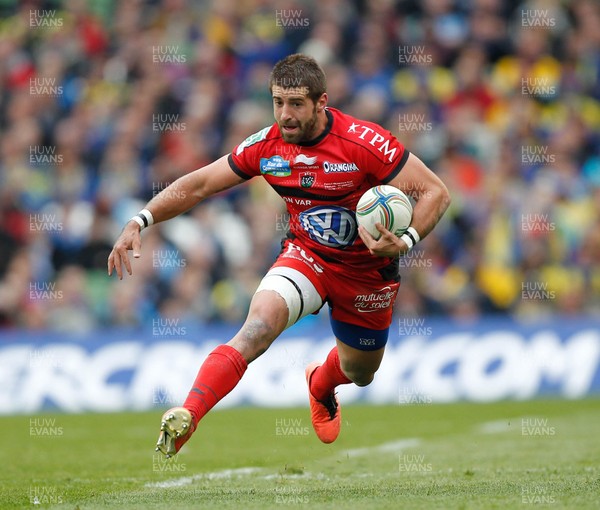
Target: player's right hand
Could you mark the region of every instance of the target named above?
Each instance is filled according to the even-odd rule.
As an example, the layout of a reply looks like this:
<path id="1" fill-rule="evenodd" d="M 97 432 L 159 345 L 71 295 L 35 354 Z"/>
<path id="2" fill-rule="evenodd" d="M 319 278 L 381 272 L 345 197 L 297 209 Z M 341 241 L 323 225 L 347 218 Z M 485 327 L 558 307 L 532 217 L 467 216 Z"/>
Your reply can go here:
<path id="1" fill-rule="evenodd" d="M 365 245 L 369 250 L 372 255 L 380 257 L 397 257 L 407 252 L 408 248 L 404 241 L 385 228 L 381 223 L 376 223 L 377 230 L 381 233 L 381 237 L 376 240 L 372 236 L 363 226 L 359 226 L 359 234 Z"/>
<path id="2" fill-rule="evenodd" d="M 141 243 L 140 226 L 134 221 L 129 221 L 125 226 L 119 237 L 115 243 L 111 252 L 108 258 L 108 275 L 111 276 L 114 268 L 120 280 L 123 278 L 122 263 L 130 276 L 132 272 L 131 264 L 129 260 L 128 251 L 133 249 L 133 257 L 138 259 L 141 255 Z"/>

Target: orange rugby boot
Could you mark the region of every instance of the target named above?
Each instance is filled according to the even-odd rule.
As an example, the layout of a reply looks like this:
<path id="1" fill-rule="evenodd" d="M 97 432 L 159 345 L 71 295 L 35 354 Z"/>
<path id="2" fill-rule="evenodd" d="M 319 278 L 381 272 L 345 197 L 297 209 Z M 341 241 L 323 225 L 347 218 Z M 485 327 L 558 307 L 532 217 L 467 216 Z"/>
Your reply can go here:
<path id="1" fill-rule="evenodd" d="M 321 364 L 317 362 L 313 362 L 307 366 L 305 372 L 308 388 L 312 424 L 318 438 L 324 443 L 331 443 L 336 440 L 339 434 L 341 425 L 341 408 L 334 392 L 331 393 L 324 402 L 317 400 L 312 394 L 310 388 L 310 381 L 313 373 Z"/>
<path id="2" fill-rule="evenodd" d="M 163 453 L 168 458 L 176 454 L 189 439 L 196 428 L 191 414 L 189 410 L 183 407 L 175 407 L 166 411 L 161 418 L 161 431 L 156 446 L 155 451 Z"/>

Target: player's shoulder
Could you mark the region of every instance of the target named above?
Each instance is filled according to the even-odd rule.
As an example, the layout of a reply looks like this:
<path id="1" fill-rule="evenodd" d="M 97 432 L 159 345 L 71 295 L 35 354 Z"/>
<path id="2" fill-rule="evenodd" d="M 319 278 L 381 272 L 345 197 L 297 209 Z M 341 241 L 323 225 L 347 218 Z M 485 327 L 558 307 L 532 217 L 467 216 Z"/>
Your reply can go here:
<path id="1" fill-rule="evenodd" d="M 331 133 L 342 139 L 347 143 L 355 146 L 356 150 L 366 149 L 370 153 L 375 156 L 382 159 L 391 161 L 395 156 L 399 156 L 404 150 L 403 146 L 391 132 L 378 124 L 370 121 L 359 119 L 334 108 L 329 108 L 334 120 Z"/>
<path id="2" fill-rule="evenodd" d="M 376 135 L 395 138 L 390 132 L 380 125 L 374 122 L 360 119 L 333 108 L 328 108 L 332 114 L 334 119 L 332 132 L 341 137 L 350 141 L 354 141 L 360 144 L 368 143 L 374 138 L 380 138 Z"/>
<path id="3" fill-rule="evenodd" d="M 257 145 L 261 145 L 281 138 L 281 134 L 275 122 L 271 125 L 267 126 L 253 134 L 249 136 L 236 147 L 233 152 L 237 157 L 247 148 Z"/>

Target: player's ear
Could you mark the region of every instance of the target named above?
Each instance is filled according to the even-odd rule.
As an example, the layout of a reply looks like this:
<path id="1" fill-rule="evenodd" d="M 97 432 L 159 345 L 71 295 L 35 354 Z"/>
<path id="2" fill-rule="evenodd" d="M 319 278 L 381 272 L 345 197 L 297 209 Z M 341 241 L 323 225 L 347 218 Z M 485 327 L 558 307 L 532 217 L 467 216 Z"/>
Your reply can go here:
<path id="1" fill-rule="evenodd" d="M 317 109 L 318 112 L 322 112 L 327 105 L 328 98 L 327 93 L 323 93 L 319 98 L 316 103 Z"/>

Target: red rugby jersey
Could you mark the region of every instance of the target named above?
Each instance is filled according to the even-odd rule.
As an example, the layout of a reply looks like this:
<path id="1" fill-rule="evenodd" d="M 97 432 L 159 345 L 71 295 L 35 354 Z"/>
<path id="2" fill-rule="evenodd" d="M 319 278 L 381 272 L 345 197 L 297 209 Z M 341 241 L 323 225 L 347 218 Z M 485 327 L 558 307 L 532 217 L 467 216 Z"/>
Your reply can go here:
<path id="1" fill-rule="evenodd" d="M 409 153 L 391 133 L 375 123 L 359 120 L 333 108 L 326 108 L 328 122 L 325 129 L 316 139 L 298 144 L 285 143 L 276 123 L 250 136 L 235 148 L 229 156 L 228 161 L 233 171 L 247 180 L 261 174 L 286 203 L 290 218 L 290 237 L 299 239 L 303 244 L 326 260 L 336 260 L 355 267 L 375 268 L 382 267 L 389 263 L 391 259 L 372 256 L 358 235 L 355 211 L 358 200 L 367 189 L 379 184 L 386 184 L 396 176 L 405 164 Z"/>

